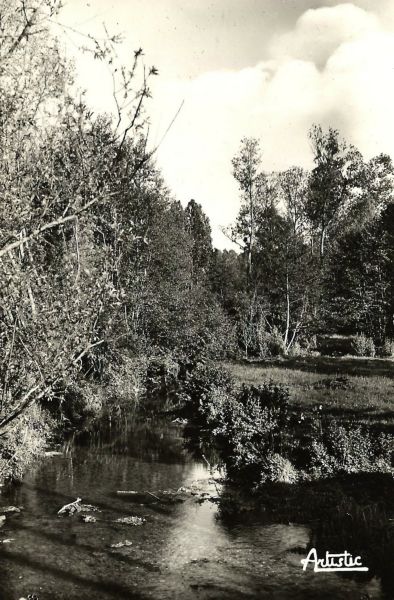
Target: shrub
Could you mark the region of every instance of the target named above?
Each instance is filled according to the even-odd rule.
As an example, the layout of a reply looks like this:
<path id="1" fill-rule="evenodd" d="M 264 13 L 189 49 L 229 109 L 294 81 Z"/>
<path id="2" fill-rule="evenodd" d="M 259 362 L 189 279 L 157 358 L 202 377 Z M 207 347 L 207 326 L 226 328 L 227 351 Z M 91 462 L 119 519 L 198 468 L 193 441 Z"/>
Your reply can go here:
<path id="1" fill-rule="evenodd" d="M 297 470 L 288 459 L 277 453 L 268 452 L 261 464 L 262 470 L 261 472 L 260 485 L 268 482 L 281 483 L 287 483 L 291 484 L 297 482 L 299 478 L 299 474 Z"/>
<path id="2" fill-rule="evenodd" d="M 394 340 L 386 338 L 382 347 L 381 351 L 381 355 L 382 357 L 393 358 L 394 356 Z"/>
<path id="3" fill-rule="evenodd" d="M 22 479 L 24 473 L 31 463 L 43 454 L 45 448 L 54 426 L 54 422 L 46 412 L 36 405 L 32 405 L 19 417 L 12 424 L 6 434 L 0 437 L 0 480 L 8 479 L 17 480 Z"/>
<path id="4" fill-rule="evenodd" d="M 331 476 L 341 473 L 352 473 L 376 471 L 381 472 L 392 472 L 392 436 L 381 433 L 374 436 L 365 428 L 359 427 L 347 428 L 334 422 L 322 432 L 320 438 L 313 439 L 312 446 L 310 471 L 313 478 Z"/>
<path id="5" fill-rule="evenodd" d="M 315 342 L 315 346 L 313 349 L 319 351 L 322 355 L 337 356 L 341 356 L 352 353 L 354 352 L 353 347 L 354 336 L 349 336 L 334 334 L 329 334 L 321 335 L 321 334 L 316 336 Z"/>
<path id="6" fill-rule="evenodd" d="M 200 413 L 204 422 L 211 430 L 220 448 L 222 460 L 226 468 L 228 476 L 233 479 L 246 481 L 249 485 L 257 484 L 261 477 L 261 473 L 265 471 L 267 463 L 266 458 L 268 452 L 280 451 L 282 444 L 282 434 L 286 424 L 289 420 L 288 405 L 289 396 L 286 388 L 270 383 L 265 383 L 260 386 L 251 386 L 231 387 L 226 389 L 216 386 L 212 388 L 200 398 Z"/>
<path id="7" fill-rule="evenodd" d="M 301 357 L 306 356 L 309 354 L 308 350 L 304 347 L 302 347 L 300 343 L 297 341 L 292 344 L 292 345 L 288 351 L 288 356 L 291 357 Z"/>
<path id="8" fill-rule="evenodd" d="M 286 352 L 284 341 L 280 333 L 276 328 L 272 332 L 267 335 L 267 339 L 266 341 L 269 353 L 272 356 L 283 356 Z"/>
<path id="9" fill-rule="evenodd" d="M 376 352 L 374 343 L 372 338 L 366 336 L 363 333 L 355 336 L 352 341 L 352 351 L 354 355 L 359 356 L 370 357 L 374 357 Z"/>
<path id="10" fill-rule="evenodd" d="M 136 372 L 134 368 L 135 375 L 129 377 L 133 377 L 137 385 L 150 395 L 162 395 L 168 393 L 168 391 L 173 390 L 176 385 L 180 370 L 180 363 L 174 359 L 171 354 L 160 356 L 153 356 Z M 128 370 L 131 374 L 133 371 Z"/>
<path id="11" fill-rule="evenodd" d="M 228 371 L 222 368 L 213 365 L 209 363 L 201 362 L 194 366 L 186 376 L 182 386 L 182 390 L 178 395 L 181 400 L 185 403 L 186 410 L 199 420 L 204 413 L 203 406 L 207 411 L 210 404 L 212 404 L 212 411 L 215 404 L 214 400 L 219 392 L 225 396 L 232 393 L 235 386 L 235 381 Z"/>

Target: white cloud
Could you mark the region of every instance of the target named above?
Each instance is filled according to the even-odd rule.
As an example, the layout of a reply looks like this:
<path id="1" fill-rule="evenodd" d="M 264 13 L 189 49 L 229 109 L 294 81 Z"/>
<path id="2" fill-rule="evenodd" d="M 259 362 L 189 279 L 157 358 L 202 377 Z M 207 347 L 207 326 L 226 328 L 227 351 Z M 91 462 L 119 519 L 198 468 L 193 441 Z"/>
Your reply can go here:
<path id="1" fill-rule="evenodd" d="M 218 232 L 220 224 L 225 225 L 235 217 L 239 204 L 236 185 L 231 176 L 231 159 L 237 150 L 241 136 L 255 136 L 262 140 L 264 166 L 267 170 L 282 169 L 293 164 L 310 165 L 311 158 L 307 132 L 313 122 L 335 126 L 368 157 L 383 151 L 394 155 L 394 120 L 391 115 L 394 98 L 394 33 L 383 29 L 376 16 L 351 4 L 343 4 L 332 7 L 308 10 L 298 19 L 294 29 L 281 36 L 271 47 L 271 56 L 253 67 L 237 71 L 220 71 L 207 73 L 191 81 L 167 81 L 155 91 L 160 108 L 153 109 L 153 123 L 157 125 L 157 115 L 165 115 L 168 121 L 181 100 L 185 100 L 184 108 L 159 151 L 159 162 L 170 185 L 183 202 L 193 197 L 202 204 L 214 224 L 215 240 L 220 246 L 225 243 Z"/>
<path id="2" fill-rule="evenodd" d="M 294 29 L 278 37 L 271 45 L 271 53 L 277 57 L 292 57 L 313 62 L 322 68 L 330 56 L 341 44 L 361 37 L 365 34 L 378 29 L 378 20 L 376 16 L 350 3 L 335 6 L 308 10 L 298 19 Z"/>
<path id="3" fill-rule="evenodd" d="M 262 55 L 259 63 L 239 70 L 212 70 L 192 79 L 171 78 L 163 74 L 155 81 L 151 106 L 151 144 L 157 144 L 183 99 L 184 106 L 159 149 L 157 157 L 165 178 L 175 195 L 185 204 L 192 197 L 202 204 L 212 222 L 215 241 L 220 247 L 226 243 L 220 232 L 220 225 L 226 225 L 235 218 L 239 205 L 237 186 L 231 175 L 231 158 L 237 152 L 241 136 L 253 136 L 261 139 L 264 167 L 268 170 L 283 169 L 293 164 L 311 166 L 311 157 L 307 134 L 309 127 L 315 122 L 336 127 L 368 157 L 383 151 L 394 155 L 394 120 L 391 115 L 394 102 L 394 10 L 389 1 L 380 13 L 364 10 L 351 3 L 307 10 L 300 16 L 291 30 L 279 35 Z M 111 103 L 111 83 L 108 75 L 82 57 L 78 63 L 81 79 L 88 89 L 89 99 L 97 109 L 105 109 Z M 180 52 L 191 51 L 191 61 L 198 47 L 191 39 L 188 45 L 178 47 Z M 237 53 L 237 45 L 234 40 L 234 58 Z"/>

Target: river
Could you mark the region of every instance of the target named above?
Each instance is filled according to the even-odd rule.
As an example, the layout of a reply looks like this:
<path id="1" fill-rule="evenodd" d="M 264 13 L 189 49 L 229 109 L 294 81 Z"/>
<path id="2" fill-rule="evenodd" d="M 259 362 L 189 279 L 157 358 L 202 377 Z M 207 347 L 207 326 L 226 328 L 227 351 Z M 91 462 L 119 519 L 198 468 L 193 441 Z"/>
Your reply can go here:
<path id="1" fill-rule="evenodd" d="M 124 418 L 114 422 L 107 420 L 87 431 L 72 436 L 65 442 L 61 455 L 46 458 L 29 471 L 20 485 L 4 487 L 0 496 L 0 509 L 11 505 L 21 508 L 21 513 L 7 514 L 5 523 L 0 530 L 0 600 L 15 600 L 35 593 L 39 600 L 146 599 L 215 599 L 340 600 L 380 599 L 384 597 L 379 579 L 375 577 L 359 580 L 336 573 L 315 573 L 310 569 L 304 572 L 300 563 L 311 541 L 311 531 L 308 525 L 263 522 L 257 517 L 228 525 L 218 517 L 217 497 L 218 491 L 205 464 L 197 460 L 186 450 L 181 426 L 158 419 Z M 97 522 L 83 522 L 81 512 L 71 516 L 58 516 L 59 508 L 79 497 L 85 503 L 96 506 L 101 512 L 90 512 Z M 145 521 L 138 525 L 121 524 L 117 519 L 131 516 L 141 517 Z M 175 492 L 184 487 L 179 494 L 163 494 L 163 490 Z M 117 491 L 135 491 L 139 494 L 118 494 Z M 116 548 L 112 546 L 127 541 L 127 545 Z"/>

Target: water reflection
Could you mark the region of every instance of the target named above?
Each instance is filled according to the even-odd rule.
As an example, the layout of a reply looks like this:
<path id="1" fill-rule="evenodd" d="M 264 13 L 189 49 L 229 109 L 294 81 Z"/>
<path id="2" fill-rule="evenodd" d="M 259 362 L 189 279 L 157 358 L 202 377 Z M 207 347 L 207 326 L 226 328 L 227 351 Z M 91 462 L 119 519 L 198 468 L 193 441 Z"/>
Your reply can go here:
<path id="1" fill-rule="evenodd" d="M 260 514 L 228 521 L 218 518 L 217 504 L 207 501 L 200 503 L 196 496 L 186 495 L 180 503 L 157 501 L 154 496 L 162 490 L 188 488 L 195 482 L 216 496 L 217 492 L 210 482 L 208 470 L 186 450 L 181 428 L 160 420 L 140 421 L 134 417 L 115 422 L 107 421 L 89 431 L 73 436 L 66 442 L 63 456 L 48 459 L 27 475 L 22 485 L 5 490 L 0 498 L 0 505 L 12 504 L 25 507 L 20 515 L 10 516 L 0 533 L 0 538 L 14 538 L 14 542 L 0 546 L 0 596 L 2 600 L 13 600 L 35 592 L 41 599 L 148 598 L 216 599 L 220 598 L 329 599 L 383 598 L 378 578 L 367 581 L 348 579 L 334 575 L 303 572 L 300 563 L 304 550 L 317 539 L 318 523 L 306 526 L 301 522 L 285 522 L 267 509 Z M 70 518 L 57 518 L 58 509 L 78 496 L 101 509 L 94 524 L 83 523 L 78 516 Z M 131 515 L 145 517 L 146 523 L 138 528 L 115 523 L 116 518 Z M 126 539 L 132 542 L 131 546 L 113 550 L 110 545 Z M 139 491 L 140 495 L 130 496 L 117 494 L 119 490 Z M 318 533 L 322 545 L 329 539 Z M 280 505 L 280 495 L 274 501 Z"/>

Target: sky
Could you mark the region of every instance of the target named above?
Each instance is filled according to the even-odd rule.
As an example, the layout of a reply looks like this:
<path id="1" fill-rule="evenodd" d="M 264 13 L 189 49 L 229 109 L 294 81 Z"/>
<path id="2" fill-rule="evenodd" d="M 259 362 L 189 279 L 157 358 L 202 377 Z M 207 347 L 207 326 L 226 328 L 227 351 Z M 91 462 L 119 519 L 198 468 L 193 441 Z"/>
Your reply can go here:
<path id="1" fill-rule="evenodd" d="M 160 141 L 180 106 L 180 112 L 157 150 L 156 161 L 173 195 L 185 205 L 192 197 L 201 204 L 211 221 L 214 244 L 220 248 L 232 246 L 221 230 L 235 219 L 240 205 L 239 192 L 232 176 L 231 159 L 238 151 L 242 137 L 257 137 L 261 143 L 263 167 L 266 171 L 281 170 L 296 164 L 310 168 L 312 159 L 307 133 L 313 123 L 335 127 L 368 158 L 382 152 L 394 155 L 394 2 L 390 0 L 356 0 L 347 3 L 330 0 L 92 0 L 68 0 L 61 16 L 62 23 L 83 33 L 102 35 L 104 22 L 110 33 L 122 33 L 125 39 L 119 57 L 126 64 L 131 62 L 133 49 L 143 47 L 146 66 L 155 65 L 160 73 L 151 86 L 153 96 L 147 107 L 150 117 L 150 139 L 152 147 Z M 80 85 L 86 89 L 88 101 L 96 111 L 109 111 L 113 109 L 111 80 L 107 72 L 76 49 L 78 42 L 69 28 L 66 43 L 69 54 L 74 58 Z"/>

